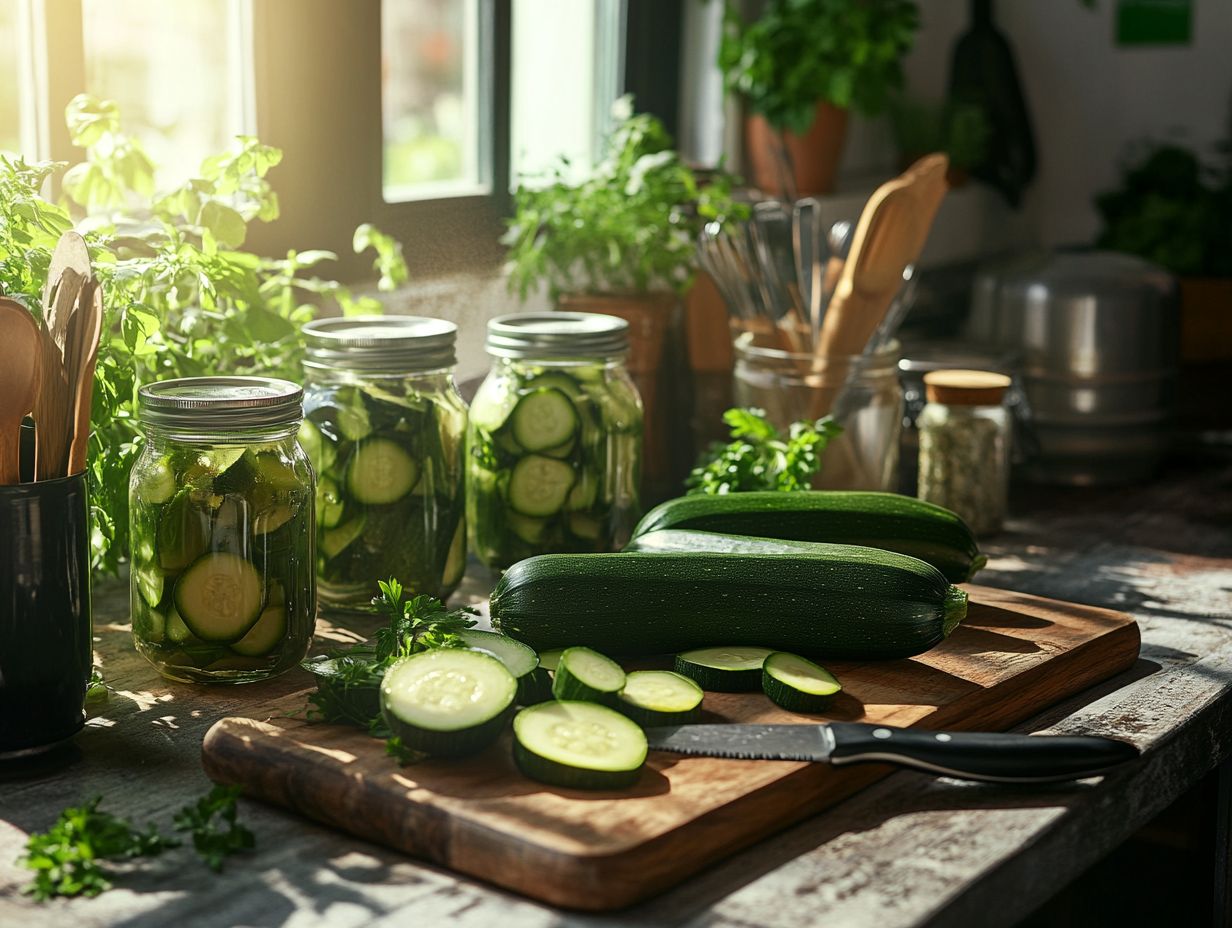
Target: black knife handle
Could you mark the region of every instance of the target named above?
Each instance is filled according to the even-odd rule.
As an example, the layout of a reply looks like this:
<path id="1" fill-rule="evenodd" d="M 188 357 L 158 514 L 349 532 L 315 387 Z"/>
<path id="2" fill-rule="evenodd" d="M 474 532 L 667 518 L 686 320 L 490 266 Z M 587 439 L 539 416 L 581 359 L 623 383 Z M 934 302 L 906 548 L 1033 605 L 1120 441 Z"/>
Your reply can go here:
<path id="1" fill-rule="evenodd" d="M 1140 756 L 1137 748 L 1126 742 L 1094 736 L 1032 736 L 1019 734 L 940 732 L 856 723 L 832 723 L 828 726 L 835 740 L 830 763 L 837 765 L 867 762 L 886 762 L 969 780 L 1000 782 L 1047 782 L 1077 779 L 1101 774 L 1116 766 Z"/>

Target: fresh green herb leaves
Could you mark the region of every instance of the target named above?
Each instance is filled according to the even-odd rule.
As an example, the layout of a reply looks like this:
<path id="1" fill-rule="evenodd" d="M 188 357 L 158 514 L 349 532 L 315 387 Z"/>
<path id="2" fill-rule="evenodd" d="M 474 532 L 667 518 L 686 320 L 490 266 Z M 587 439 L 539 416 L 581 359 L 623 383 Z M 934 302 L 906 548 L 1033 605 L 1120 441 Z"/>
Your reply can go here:
<path id="1" fill-rule="evenodd" d="M 747 217 L 748 207 L 732 199 L 733 178 L 720 168 L 702 178 L 680 159 L 663 124 L 651 114 L 633 114 L 631 97 L 620 98 L 612 108 L 613 128 L 603 144 L 603 156 L 595 165 L 578 165 L 562 158 L 544 177 L 522 177 L 515 193 L 515 213 L 501 242 L 509 247 L 509 285 L 525 300 L 531 291 L 545 284 L 552 297 L 563 292 L 633 292 L 686 290 L 692 278 L 698 233 L 707 222 Z"/>
<path id="2" fill-rule="evenodd" d="M 389 734 L 380 715 L 379 696 L 380 685 L 386 669 L 399 659 L 429 648 L 461 646 L 458 633 L 474 625 L 477 611 L 467 606 L 449 611 L 438 598 L 422 595 L 407 599 L 402 584 L 395 578 L 377 583 L 381 594 L 372 600 L 375 609 L 387 618 L 387 624 L 377 630 L 373 644 L 362 644 L 331 652 L 326 658 L 304 661 L 302 666 L 312 673 L 318 684 L 317 691 L 308 697 L 308 718 L 313 721 L 348 724 L 367 729 L 375 737 L 385 737 Z"/>
<path id="3" fill-rule="evenodd" d="M 98 809 L 102 797 L 95 796 L 79 806 L 65 809 L 47 832 L 30 834 L 20 865 L 34 871 L 34 879 L 24 890 L 40 902 L 56 897 L 94 896 L 110 888 L 112 884 L 102 862 L 156 856 L 181 844 L 178 840 L 162 835 L 152 823 L 140 831 L 123 819 Z M 208 866 L 218 872 L 226 855 L 255 847 L 254 834 L 237 820 L 238 787 L 215 786 L 206 796 L 175 814 L 174 825 L 177 830 L 191 833 L 194 846 Z"/>
<path id="4" fill-rule="evenodd" d="M 396 760 L 400 766 L 407 766 L 427 756 L 406 746 L 398 736 L 385 738 L 385 751 L 387 756 Z"/>
<path id="5" fill-rule="evenodd" d="M 173 819 L 176 830 L 190 833 L 194 848 L 211 870 L 220 872 L 226 855 L 255 848 L 255 837 L 252 831 L 237 821 L 237 800 L 241 791 L 239 787 L 217 785 L 205 796 L 192 805 L 184 807 Z"/>
<path id="6" fill-rule="evenodd" d="M 725 445 L 716 443 L 702 458 L 686 480 L 687 492 L 715 494 L 755 490 L 796 491 L 809 489 L 812 477 L 820 471 L 822 455 L 830 440 L 843 430 L 828 416 L 814 422 L 804 421 L 793 423 L 784 435 L 767 420 L 762 410 L 733 408 L 724 413 L 724 420 L 730 428 L 733 441 Z"/>

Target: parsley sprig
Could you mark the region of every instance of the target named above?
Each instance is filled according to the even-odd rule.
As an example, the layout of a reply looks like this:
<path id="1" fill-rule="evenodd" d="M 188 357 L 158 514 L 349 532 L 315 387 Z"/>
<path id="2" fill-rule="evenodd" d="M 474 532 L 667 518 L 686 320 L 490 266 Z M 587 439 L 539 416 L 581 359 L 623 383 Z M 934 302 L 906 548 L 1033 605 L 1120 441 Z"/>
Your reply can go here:
<path id="1" fill-rule="evenodd" d="M 766 419 L 764 410 L 733 408 L 726 411 L 723 418 L 730 429 L 732 441 L 727 444 L 716 443 L 703 456 L 686 481 L 687 492 L 713 494 L 756 490 L 793 491 L 810 489 L 812 477 L 821 470 L 823 454 L 829 442 L 843 430 L 830 416 L 811 422 L 806 420 L 792 423 L 784 434 Z"/>
<path id="2" fill-rule="evenodd" d="M 56 897 L 95 896 L 113 886 L 104 862 L 157 856 L 181 844 L 177 839 L 161 834 L 153 823 L 137 830 L 129 821 L 99 809 L 102 797 L 94 796 L 81 805 L 65 809 L 47 832 L 30 834 L 24 855 L 18 859 L 18 864 L 35 872 L 33 880 L 24 890 L 40 902 Z M 205 797 L 181 809 L 173 819 L 176 830 L 190 833 L 195 850 L 212 870 L 219 871 L 226 855 L 255 847 L 255 835 L 237 820 L 238 787 L 215 786 Z"/>

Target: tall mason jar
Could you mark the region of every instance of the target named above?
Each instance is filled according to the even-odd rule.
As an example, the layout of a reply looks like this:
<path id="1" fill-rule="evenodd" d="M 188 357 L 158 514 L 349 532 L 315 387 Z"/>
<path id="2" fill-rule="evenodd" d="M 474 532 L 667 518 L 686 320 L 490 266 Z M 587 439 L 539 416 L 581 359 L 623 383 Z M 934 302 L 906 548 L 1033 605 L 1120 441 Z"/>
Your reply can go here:
<path id="1" fill-rule="evenodd" d="M 831 412 L 844 431 L 830 442 L 823 454 L 821 470 L 814 482 L 816 488 L 897 491 L 899 482 L 899 452 L 904 413 L 903 391 L 898 375 L 899 344 L 893 340 L 880 351 L 864 356 L 814 358 L 813 354 L 797 354 L 757 344 L 751 332 L 737 338 L 733 392 L 737 406 L 762 408 L 770 421 L 781 429 L 799 420 L 813 420 Z"/>
<path id="2" fill-rule="evenodd" d="M 467 444 L 467 505 L 472 549 L 486 565 L 500 570 L 523 558 L 548 552 L 603 552 L 619 549 L 629 538 L 638 517 L 643 417 L 641 400 L 623 361 L 628 347 L 627 321 L 602 314 L 555 312 L 501 316 L 489 321 L 486 347 L 495 362 L 472 402 Z"/>
<path id="3" fill-rule="evenodd" d="M 465 570 L 466 554 L 463 490 L 463 459 L 467 409 L 454 383 L 456 326 L 444 320 L 412 316 L 361 316 L 317 320 L 305 325 L 305 418 L 299 437 L 317 472 L 317 586 L 325 609 L 344 612 L 370 610 L 378 579 L 397 578 L 409 592 L 447 598 L 457 587 Z"/>
<path id="4" fill-rule="evenodd" d="M 139 414 L 146 441 L 130 475 L 131 607 L 135 646 L 165 677 L 185 682 L 240 683 L 265 679 L 293 667 L 305 656 L 313 635 L 316 608 L 313 563 L 314 472 L 295 438 L 302 416 L 302 388 L 287 381 L 255 377 L 205 377 L 162 381 L 139 390 Z"/>

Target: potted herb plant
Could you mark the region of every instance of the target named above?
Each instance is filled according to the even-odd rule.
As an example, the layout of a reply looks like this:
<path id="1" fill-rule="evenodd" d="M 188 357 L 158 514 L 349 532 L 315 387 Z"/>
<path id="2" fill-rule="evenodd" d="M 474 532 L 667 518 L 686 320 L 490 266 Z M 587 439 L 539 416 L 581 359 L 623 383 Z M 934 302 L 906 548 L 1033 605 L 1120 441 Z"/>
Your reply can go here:
<path id="1" fill-rule="evenodd" d="M 664 368 L 666 338 L 681 296 L 693 281 L 697 235 L 706 222 L 721 221 L 741 209 L 731 199 L 732 179 L 720 169 L 703 177 L 680 160 L 662 123 L 650 114 L 634 114 L 630 97 L 617 101 L 613 111 L 613 128 L 604 141 L 599 160 L 579 179 L 574 165 L 563 159 L 542 178 L 525 179 L 515 192 L 515 210 L 502 241 L 509 249 L 507 272 L 511 288 L 524 299 L 542 287 L 560 310 L 613 314 L 629 321 L 631 346 L 629 368 L 643 396 L 646 426 L 645 473 L 648 490 L 669 477 L 666 438 L 669 423 L 660 401 L 660 371 Z"/>
<path id="2" fill-rule="evenodd" d="M 787 197 L 832 192 L 851 110 L 868 115 L 882 111 L 890 93 L 902 83 L 901 60 L 913 43 L 919 13 L 913 0 L 768 0 L 757 18 L 747 23 L 730 2 L 727 8 L 718 62 L 728 91 L 739 95 L 746 104 L 745 142 L 746 168 L 752 182 L 766 193 Z"/>

